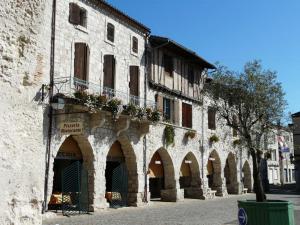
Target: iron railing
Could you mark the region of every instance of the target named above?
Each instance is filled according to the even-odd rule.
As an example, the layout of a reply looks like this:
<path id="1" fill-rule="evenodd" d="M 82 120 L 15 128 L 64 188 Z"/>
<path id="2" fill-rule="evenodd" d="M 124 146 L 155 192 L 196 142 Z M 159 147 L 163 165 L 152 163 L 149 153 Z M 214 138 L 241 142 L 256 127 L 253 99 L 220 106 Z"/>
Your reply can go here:
<path id="1" fill-rule="evenodd" d="M 60 93 L 70 97 L 74 97 L 74 94 L 76 91 L 83 90 L 90 94 L 101 95 L 105 95 L 108 99 L 109 100 L 113 98 L 121 99 L 122 103 L 122 104 L 126 104 L 130 103 L 140 107 L 143 107 L 156 108 L 156 104 L 154 101 L 146 100 L 137 96 L 131 95 L 129 93 L 106 87 L 104 87 L 99 84 L 94 83 L 92 82 L 81 80 L 77 78 L 64 77 L 54 78 L 54 94 L 56 94 Z"/>

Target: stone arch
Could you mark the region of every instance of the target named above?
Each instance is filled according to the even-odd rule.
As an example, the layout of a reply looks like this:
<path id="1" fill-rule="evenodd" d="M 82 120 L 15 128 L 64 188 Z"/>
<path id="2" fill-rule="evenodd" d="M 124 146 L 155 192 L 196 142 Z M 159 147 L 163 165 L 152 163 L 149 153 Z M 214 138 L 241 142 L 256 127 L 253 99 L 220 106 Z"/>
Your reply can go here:
<path id="1" fill-rule="evenodd" d="M 59 148 L 56 152 L 56 156 L 53 160 L 53 169 L 52 173 L 53 173 L 52 185 L 49 186 L 52 187 L 52 195 L 49 201 L 58 201 L 54 195 L 54 192 L 59 192 L 59 188 L 54 184 L 56 179 L 57 173 L 61 173 L 63 169 L 75 161 L 79 161 L 82 162 L 83 168 L 87 171 L 88 177 L 88 186 L 89 206 L 89 210 L 92 211 L 94 210 L 95 193 L 94 192 L 95 175 L 94 160 L 94 153 L 91 145 L 88 139 L 81 135 L 71 135 L 67 137 L 60 143 Z M 62 165 L 58 166 L 62 168 L 57 169 L 57 164 L 61 164 Z M 65 160 L 61 163 L 57 163 L 59 160 Z"/>
<path id="2" fill-rule="evenodd" d="M 224 169 L 224 176 L 226 180 L 226 186 L 228 194 L 238 194 L 239 188 L 238 190 L 237 173 L 237 166 L 235 158 L 235 155 L 231 152 L 230 152 L 227 157 Z"/>
<path id="3" fill-rule="evenodd" d="M 113 149 L 114 148 L 119 148 L 124 159 L 124 163 L 126 164 L 128 179 L 128 187 L 127 200 L 127 204 L 130 206 L 137 206 L 138 202 L 142 200 L 138 198 L 138 180 L 137 165 L 136 156 L 133 148 L 130 142 L 127 137 L 123 135 L 116 139 L 111 146 L 107 156 L 109 157 L 109 155 Z M 118 154 L 116 152 L 112 154 Z M 119 157 L 121 157 L 120 154 Z"/>
<path id="4" fill-rule="evenodd" d="M 192 152 L 187 153 L 181 163 L 180 172 L 180 176 L 179 180 L 180 184 L 180 188 L 184 189 L 184 197 L 187 198 L 201 198 L 202 196 L 201 182 L 199 165 L 197 160 L 195 156 Z"/>
<path id="5" fill-rule="evenodd" d="M 242 170 L 243 174 L 242 180 L 244 188 L 248 188 L 248 192 L 251 192 L 252 190 L 252 179 L 250 166 L 247 160 L 244 163 Z"/>
<path id="6" fill-rule="evenodd" d="M 149 171 L 148 169 L 149 176 L 150 196 L 151 198 L 151 192 L 154 179 L 156 178 L 154 170 L 158 173 L 162 173 L 164 177 L 158 177 L 161 179 L 161 183 L 157 184 L 154 184 L 153 188 L 157 188 L 157 186 L 155 185 L 162 185 L 159 188 L 161 200 L 166 201 L 176 201 L 177 196 L 176 191 L 176 184 L 174 168 L 172 160 L 167 150 L 163 148 L 159 148 L 152 156 L 149 165 Z M 157 172 L 157 170 L 160 170 L 161 172 Z"/>
<path id="7" fill-rule="evenodd" d="M 215 150 L 213 150 L 210 154 L 208 159 L 207 168 L 207 173 L 209 189 L 210 187 L 212 190 L 216 190 L 218 195 L 222 195 L 222 170 L 221 161 L 218 152 Z"/>

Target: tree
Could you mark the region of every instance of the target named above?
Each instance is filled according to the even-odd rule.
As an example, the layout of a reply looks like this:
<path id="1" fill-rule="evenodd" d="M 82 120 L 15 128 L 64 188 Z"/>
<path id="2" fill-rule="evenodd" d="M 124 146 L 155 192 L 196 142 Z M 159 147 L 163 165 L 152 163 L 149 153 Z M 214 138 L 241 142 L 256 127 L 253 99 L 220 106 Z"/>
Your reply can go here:
<path id="1" fill-rule="evenodd" d="M 239 135 L 241 142 L 252 158 L 253 162 L 253 170 L 254 188 L 256 195 L 256 201 L 261 202 L 267 200 L 262 185 L 262 181 L 260 173 L 260 163 L 263 156 L 264 147 L 263 143 L 269 129 L 282 118 L 286 104 L 284 97 L 284 93 L 280 83 L 277 80 L 276 72 L 263 69 L 260 61 L 256 61 L 246 63 L 243 72 L 239 73 L 231 71 L 223 66 L 218 66 L 216 70 L 212 73 L 212 82 L 206 84 L 205 89 L 212 99 L 213 106 L 221 119 L 225 120 L 228 126 L 236 130 Z"/>

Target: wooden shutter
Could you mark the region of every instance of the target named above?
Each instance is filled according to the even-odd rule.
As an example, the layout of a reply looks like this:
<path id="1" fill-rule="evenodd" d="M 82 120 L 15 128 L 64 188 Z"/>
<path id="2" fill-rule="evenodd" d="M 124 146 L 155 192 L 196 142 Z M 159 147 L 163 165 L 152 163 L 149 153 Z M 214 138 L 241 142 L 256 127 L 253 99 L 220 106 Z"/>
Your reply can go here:
<path id="1" fill-rule="evenodd" d="M 161 94 L 157 94 L 156 97 L 157 110 L 161 112 L 162 114 L 163 112 L 163 96 Z"/>
<path id="2" fill-rule="evenodd" d="M 186 104 L 187 103 L 182 103 L 182 126 L 185 127 L 192 128 L 192 105 Z"/>
<path id="3" fill-rule="evenodd" d="M 180 115 L 179 117 L 180 113 L 180 101 L 178 100 L 174 100 L 174 107 L 173 112 L 174 122 L 176 125 L 180 125 L 180 121 L 179 121 L 180 119 Z"/>
<path id="4" fill-rule="evenodd" d="M 115 66 L 115 60 L 113 55 L 105 55 L 104 58 L 104 87 L 108 87 L 109 88 L 114 89 L 114 84 Z"/>
<path id="5" fill-rule="evenodd" d="M 81 80 L 87 81 L 88 79 L 88 71 L 89 53 L 88 46 L 84 43 L 75 43 L 75 49 L 74 68 L 74 77 L 75 77 Z"/>
<path id="6" fill-rule="evenodd" d="M 70 3 L 69 6 L 69 22 L 75 25 L 79 25 L 80 23 L 80 7 L 76 4 L 74 3 Z"/>
<path id="7" fill-rule="evenodd" d="M 212 130 L 216 129 L 215 119 L 216 115 L 216 113 L 214 109 L 210 108 L 208 108 L 208 128 L 210 129 L 214 129 Z"/>
<path id="8" fill-rule="evenodd" d="M 129 81 L 130 94 L 135 96 L 139 96 L 139 67 L 137 66 L 130 66 L 130 83 Z"/>

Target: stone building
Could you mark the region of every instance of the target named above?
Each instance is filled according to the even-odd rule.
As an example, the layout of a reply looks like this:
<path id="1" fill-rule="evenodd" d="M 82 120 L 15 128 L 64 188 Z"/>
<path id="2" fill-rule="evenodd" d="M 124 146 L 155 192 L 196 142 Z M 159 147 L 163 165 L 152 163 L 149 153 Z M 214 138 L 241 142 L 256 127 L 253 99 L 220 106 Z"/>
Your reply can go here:
<path id="1" fill-rule="evenodd" d="M 292 124 L 293 131 L 294 149 L 294 157 L 295 171 L 295 175 L 297 190 L 300 191 L 300 112 L 297 112 L 292 115 L 293 126 Z"/>
<path id="2" fill-rule="evenodd" d="M 269 184 L 278 184 L 295 183 L 295 170 L 294 165 L 291 160 L 291 155 L 294 155 L 294 149 L 293 136 L 292 131 L 288 128 L 279 126 L 281 127 L 275 127 L 268 133 L 265 145 L 266 145 L 266 150 L 268 150 L 267 164 L 268 168 L 267 175 L 267 179 Z"/>
<path id="3" fill-rule="evenodd" d="M 0 224 L 41 224 L 41 212 L 54 209 L 92 211 L 108 207 L 137 206 L 145 204 L 153 199 L 176 202 L 186 198 L 207 199 L 215 195 L 240 194 L 245 189 L 252 191 L 251 161 L 246 151 L 234 144 L 238 135 L 224 123 L 210 106 L 210 100 L 203 92 L 203 86 L 207 79 L 207 71 L 215 67 L 190 50 L 168 38 L 150 35 L 149 28 L 103 1 L 60 0 L 44 1 L 33 0 L 21 3 L 13 1 L 0 3 L 0 15 L 5 25 L 0 28 L 1 75 L 0 80 L 2 101 L 1 114 L 1 157 L 0 172 L 2 177 L 1 186 L 6 188 L 2 194 Z"/>

